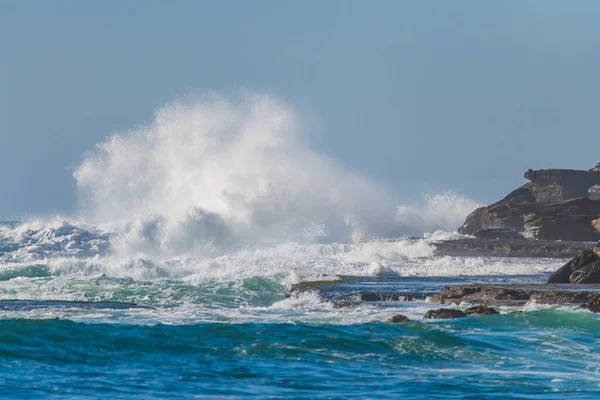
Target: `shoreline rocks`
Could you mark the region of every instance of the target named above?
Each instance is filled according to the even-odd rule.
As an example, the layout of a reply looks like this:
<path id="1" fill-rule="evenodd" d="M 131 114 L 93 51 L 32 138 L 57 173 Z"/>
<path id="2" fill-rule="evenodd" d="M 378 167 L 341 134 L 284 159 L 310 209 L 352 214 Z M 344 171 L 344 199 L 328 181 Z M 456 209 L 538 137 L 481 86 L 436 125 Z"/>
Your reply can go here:
<path id="1" fill-rule="evenodd" d="M 531 301 L 543 304 L 584 304 L 594 297 L 600 295 L 600 285 L 540 284 L 472 284 L 470 285 L 448 285 L 437 295 L 430 297 L 430 301 L 449 305 L 462 303 L 479 304 L 487 306 L 521 306 Z"/>
<path id="2" fill-rule="evenodd" d="M 424 315 L 423 319 L 453 319 L 467 317 L 466 313 L 460 310 L 455 309 L 441 308 L 442 309 L 430 310 Z"/>
<path id="3" fill-rule="evenodd" d="M 476 306 L 473 306 L 466 309 L 465 312 L 468 316 L 491 315 L 498 314 L 500 313 L 495 309 L 491 307 L 480 305 Z"/>

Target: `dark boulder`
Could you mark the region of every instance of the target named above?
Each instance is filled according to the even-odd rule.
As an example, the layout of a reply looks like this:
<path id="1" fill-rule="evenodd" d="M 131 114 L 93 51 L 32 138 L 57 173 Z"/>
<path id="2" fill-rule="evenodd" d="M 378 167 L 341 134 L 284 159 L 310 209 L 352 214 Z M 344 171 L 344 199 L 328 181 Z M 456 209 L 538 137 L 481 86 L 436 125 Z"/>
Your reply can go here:
<path id="1" fill-rule="evenodd" d="M 466 314 L 470 316 L 479 315 L 488 315 L 499 314 L 499 312 L 495 309 L 491 307 L 479 305 L 480 306 L 475 306 L 467 308 L 465 311 Z"/>
<path id="2" fill-rule="evenodd" d="M 596 261 L 600 260 L 600 257 L 592 250 L 583 250 L 581 253 L 551 275 L 549 279 L 548 283 L 552 284 L 565 283 L 570 283 L 570 277 L 575 271 L 580 269 Z"/>
<path id="3" fill-rule="evenodd" d="M 578 269 L 573 272 L 569 278 L 569 282 L 572 284 L 595 284 L 600 283 L 600 260 L 597 260 Z"/>
<path id="4" fill-rule="evenodd" d="M 506 228 L 489 228 L 487 229 L 483 229 L 479 230 L 472 235 L 478 239 L 524 239 L 523 234 L 514 230 Z"/>
<path id="5" fill-rule="evenodd" d="M 468 316 L 463 311 L 454 309 L 438 309 L 436 310 L 430 310 L 425 314 L 424 319 L 449 319 L 462 318 Z"/>
<path id="6" fill-rule="evenodd" d="M 405 316 L 400 314 L 399 314 L 391 317 L 386 320 L 387 323 L 403 323 L 411 321 Z"/>

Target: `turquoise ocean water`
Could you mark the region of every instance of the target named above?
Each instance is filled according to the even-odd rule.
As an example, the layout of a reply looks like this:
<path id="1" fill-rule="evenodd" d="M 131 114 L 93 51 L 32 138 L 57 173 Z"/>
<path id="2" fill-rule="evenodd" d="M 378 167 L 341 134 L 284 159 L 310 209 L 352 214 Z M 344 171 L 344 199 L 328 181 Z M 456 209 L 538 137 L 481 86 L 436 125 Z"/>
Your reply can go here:
<path id="1" fill-rule="evenodd" d="M 60 220 L 47 223 L 3 224 L 0 263 L 0 397 L 20 399 L 36 398 L 77 399 L 279 398 L 332 399 L 360 398 L 469 399 L 498 398 L 523 399 L 597 398 L 600 388 L 600 317 L 574 307 L 547 307 L 532 303 L 519 307 L 499 309 L 503 314 L 442 321 L 421 320 L 424 312 L 437 306 L 425 301 L 372 303 L 341 309 L 311 293 L 286 298 L 292 283 L 307 279 L 329 279 L 336 273 L 371 277 L 374 281 L 392 279 L 406 289 L 425 294 L 434 292 L 445 284 L 467 282 L 542 282 L 563 260 L 441 257 L 432 256 L 430 242 L 455 234 L 439 233 L 423 240 L 367 241 L 354 244 L 285 244 L 259 249 L 244 249 L 206 258 L 192 257 L 157 260 L 142 257 L 118 258 L 110 251 L 112 234 Z M 405 324 L 387 324 L 382 321 L 399 312 L 415 321 Z M 129 309 L 131 302 L 142 307 Z"/>

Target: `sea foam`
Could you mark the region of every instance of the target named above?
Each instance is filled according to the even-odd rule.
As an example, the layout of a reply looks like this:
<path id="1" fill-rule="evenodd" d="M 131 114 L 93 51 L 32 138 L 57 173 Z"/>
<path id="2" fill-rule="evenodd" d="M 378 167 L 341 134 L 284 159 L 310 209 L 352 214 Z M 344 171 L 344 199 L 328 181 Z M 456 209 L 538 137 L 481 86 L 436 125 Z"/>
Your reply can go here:
<path id="1" fill-rule="evenodd" d="M 312 134 L 295 109 L 281 100 L 262 94 L 247 94 L 232 100 L 213 95 L 186 102 L 176 102 L 157 110 L 153 123 L 136 130 L 115 134 L 97 146 L 83 161 L 74 174 L 82 201 L 80 211 L 82 219 L 120 233 L 112 237 L 113 250 L 127 256 L 142 254 L 165 257 L 184 254 L 203 255 L 223 254 L 240 248 L 269 246 L 284 243 L 331 243 L 422 234 L 427 231 L 456 229 L 467 214 L 476 207 L 476 203 L 455 193 L 427 194 L 424 204 L 399 206 L 395 200 L 398 190 L 391 190 L 345 167 L 329 156 L 312 148 L 307 138 Z"/>

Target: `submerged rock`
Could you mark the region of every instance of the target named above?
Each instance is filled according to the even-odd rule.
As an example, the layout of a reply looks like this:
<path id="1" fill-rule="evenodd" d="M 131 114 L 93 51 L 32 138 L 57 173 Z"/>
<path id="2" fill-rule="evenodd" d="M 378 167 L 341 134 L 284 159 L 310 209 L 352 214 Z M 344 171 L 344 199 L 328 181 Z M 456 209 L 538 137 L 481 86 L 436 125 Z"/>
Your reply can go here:
<path id="1" fill-rule="evenodd" d="M 483 315 L 488 315 L 499 314 L 499 312 L 495 309 L 491 307 L 480 305 L 476 306 L 470 307 L 465 310 L 465 313 L 470 316 Z"/>
<path id="2" fill-rule="evenodd" d="M 466 317 L 467 315 L 466 313 L 460 310 L 452 309 L 439 309 L 435 310 L 430 310 L 425 314 L 424 319 L 453 319 Z"/>
<path id="3" fill-rule="evenodd" d="M 332 304 L 333 308 L 336 309 L 353 307 L 357 307 L 360 306 L 360 302 L 348 300 L 343 300 L 339 301 L 333 301 Z"/>
<path id="4" fill-rule="evenodd" d="M 554 284 L 559 283 L 575 283 L 571 281 L 571 277 L 574 272 L 600 259 L 600 258 L 593 250 L 587 249 L 582 251 L 574 258 L 562 267 L 553 273 L 549 278 L 548 283 Z M 587 283 L 592 283 L 590 282 L 584 282 Z"/>
<path id="5" fill-rule="evenodd" d="M 386 320 L 387 323 L 403 323 L 411 321 L 405 316 L 400 314 L 399 314 L 391 317 Z"/>

